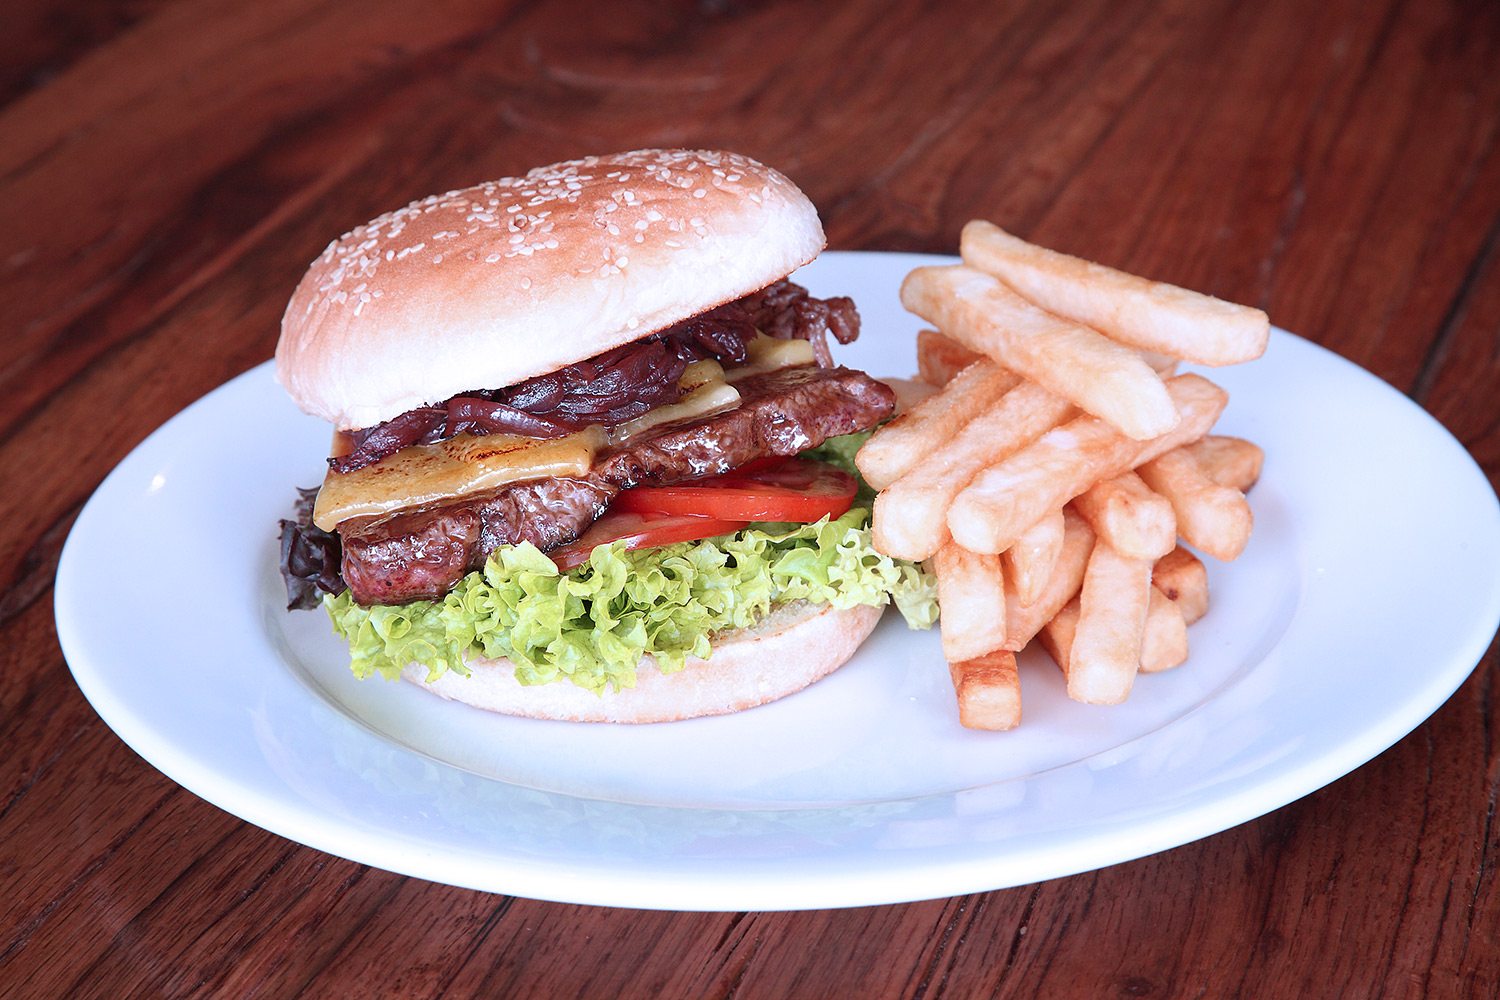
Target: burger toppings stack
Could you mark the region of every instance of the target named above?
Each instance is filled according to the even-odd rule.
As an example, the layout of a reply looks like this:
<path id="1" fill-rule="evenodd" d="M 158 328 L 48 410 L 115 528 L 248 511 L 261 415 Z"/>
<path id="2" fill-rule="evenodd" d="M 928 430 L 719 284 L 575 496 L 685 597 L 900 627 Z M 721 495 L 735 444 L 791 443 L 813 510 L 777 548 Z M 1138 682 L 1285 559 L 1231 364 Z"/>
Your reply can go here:
<path id="1" fill-rule="evenodd" d="M 763 622 L 789 620 L 785 605 L 809 605 L 807 620 L 847 620 L 858 606 L 860 639 L 879 617 L 868 612 L 894 597 L 909 608 L 931 604 L 931 584 L 917 568 L 868 551 L 868 514 L 850 515 L 858 485 L 854 472 L 798 456 L 838 438 L 870 430 L 892 414 L 896 397 L 886 384 L 835 363 L 827 337 L 849 344 L 860 330 L 849 298 L 815 298 L 785 275 L 817 254 L 824 239 L 810 202 L 782 175 L 735 153 L 647 150 L 564 163 L 415 203 L 345 234 L 315 262 L 288 305 L 277 355 L 278 376 L 300 405 L 336 425 L 325 481 L 282 524 L 281 561 L 291 608 L 327 603 L 360 662 L 362 646 L 381 646 L 364 660 L 385 670 L 410 654 L 428 683 L 483 663 L 520 688 L 558 679 L 628 702 L 644 668 L 675 674 L 689 649 L 698 663 Z M 590 582 L 618 552 L 659 549 L 665 568 L 632 563 L 641 578 L 704 576 L 691 596 L 676 594 L 687 628 L 657 614 L 665 598 L 642 596 L 638 623 L 620 600 L 564 602 L 539 637 L 525 607 L 529 587 L 553 595 L 557 582 L 537 568 L 518 586 L 505 636 L 485 635 L 455 607 L 505 562 L 546 554 L 555 570 Z M 547 717 L 649 719 L 727 711 L 788 693 L 808 680 L 760 680 L 761 697 L 598 715 L 565 707 L 483 706 Z M 763 574 L 724 586 L 708 577 L 748 569 L 755 559 L 722 548 L 763 538 L 768 547 Z M 789 576 L 798 545 L 820 562 L 853 559 L 862 569 Z M 415 625 L 436 630 L 426 644 L 395 643 Z M 818 668 L 819 676 L 852 654 L 857 639 Z M 626 637 L 617 656 L 607 636 Z"/>

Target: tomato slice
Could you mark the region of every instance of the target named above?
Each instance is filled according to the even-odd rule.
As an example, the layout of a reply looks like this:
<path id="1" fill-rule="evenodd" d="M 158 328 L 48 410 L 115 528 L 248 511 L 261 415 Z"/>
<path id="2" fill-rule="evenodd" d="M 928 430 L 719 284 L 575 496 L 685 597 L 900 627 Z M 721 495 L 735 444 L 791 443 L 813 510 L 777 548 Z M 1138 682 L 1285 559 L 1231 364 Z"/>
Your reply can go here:
<path id="1" fill-rule="evenodd" d="M 719 476 L 663 487 L 643 487 L 627 490 L 614 500 L 613 510 L 704 516 L 743 521 L 781 521 L 809 523 L 826 516 L 839 517 L 851 507 L 858 488 L 854 476 L 832 465 L 804 459 L 787 459 L 766 466 L 756 462 Z"/>
<path id="2" fill-rule="evenodd" d="M 626 511 L 613 507 L 575 541 L 550 551 L 548 555 L 563 572 L 585 563 L 596 546 L 620 540 L 624 541 L 626 549 L 649 548 L 732 533 L 745 526 L 746 521 L 659 513 Z"/>

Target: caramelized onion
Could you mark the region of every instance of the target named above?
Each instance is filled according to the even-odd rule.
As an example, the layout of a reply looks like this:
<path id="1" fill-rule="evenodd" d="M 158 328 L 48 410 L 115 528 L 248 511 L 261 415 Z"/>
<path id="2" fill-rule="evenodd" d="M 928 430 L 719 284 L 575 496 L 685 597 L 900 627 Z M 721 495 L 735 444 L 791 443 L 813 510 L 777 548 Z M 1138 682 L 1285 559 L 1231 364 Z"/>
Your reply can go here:
<path id="1" fill-rule="evenodd" d="M 507 404 L 473 396 L 457 396 L 446 403 L 447 416 L 444 438 L 463 433 L 482 435 L 494 433 L 509 433 L 541 438 L 557 438 L 579 429 L 540 413 L 530 412 Z"/>

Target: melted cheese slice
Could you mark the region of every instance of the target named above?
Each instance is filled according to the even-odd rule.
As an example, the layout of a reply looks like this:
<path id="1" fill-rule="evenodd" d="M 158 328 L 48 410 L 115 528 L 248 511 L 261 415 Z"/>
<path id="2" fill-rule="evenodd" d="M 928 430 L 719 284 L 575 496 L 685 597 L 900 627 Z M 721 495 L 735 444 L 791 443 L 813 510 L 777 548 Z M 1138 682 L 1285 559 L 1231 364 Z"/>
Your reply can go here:
<path id="1" fill-rule="evenodd" d="M 351 517 L 383 515 L 404 507 L 420 505 L 522 481 L 548 477 L 582 476 L 590 470 L 596 453 L 605 443 L 604 431 L 597 426 L 557 439 L 539 439 L 505 433 L 482 436 L 463 434 L 435 444 L 410 446 L 371 465 L 346 473 L 329 472 L 316 501 L 313 520 L 318 527 L 329 531 Z"/>
<path id="2" fill-rule="evenodd" d="M 746 343 L 747 360 L 744 364 L 731 368 L 726 377 L 731 383 L 747 377 L 783 368 L 813 364 L 815 360 L 814 348 L 809 341 L 800 339 L 781 339 L 761 334 Z"/>
<path id="3" fill-rule="evenodd" d="M 610 444 L 625 443 L 652 429 L 662 425 L 706 416 L 729 410 L 738 406 L 741 398 L 739 392 L 732 386 L 721 379 L 708 380 L 687 391 L 676 403 L 659 406 L 638 417 L 615 426 L 608 431 Z M 683 385 L 687 386 L 687 379 L 684 375 Z"/>

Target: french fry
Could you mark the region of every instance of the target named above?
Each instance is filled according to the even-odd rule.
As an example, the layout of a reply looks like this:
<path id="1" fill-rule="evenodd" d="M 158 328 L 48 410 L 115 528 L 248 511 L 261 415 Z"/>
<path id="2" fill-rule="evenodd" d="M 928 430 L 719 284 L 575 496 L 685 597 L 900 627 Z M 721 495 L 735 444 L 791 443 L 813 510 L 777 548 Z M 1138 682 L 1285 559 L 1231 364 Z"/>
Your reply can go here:
<path id="1" fill-rule="evenodd" d="M 971 659 L 950 664 L 950 674 L 957 698 L 960 722 L 965 728 L 996 731 L 1011 730 L 1021 722 L 1021 695 L 1019 678 L 1014 652 L 1001 650 Z"/>
<path id="2" fill-rule="evenodd" d="M 1152 585 L 1141 645 L 1140 673 L 1160 672 L 1182 664 L 1189 653 L 1186 625 L 1179 607 L 1158 588 Z M 1071 648 L 1076 631 L 1080 609 L 1079 599 L 1075 597 L 1045 625 L 1036 638 L 1066 677 L 1069 669 Z"/>
<path id="3" fill-rule="evenodd" d="M 893 390 L 896 396 L 895 415 L 899 416 L 908 412 L 920 403 L 934 395 L 939 391 L 937 387 L 923 380 L 894 377 L 881 377 L 880 380 Z"/>
<path id="4" fill-rule="evenodd" d="M 1122 343 L 1208 365 L 1223 365 L 1253 360 L 1264 352 L 1269 336 L 1269 318 L 1261 311 L 1130 274 L 1022 241 L 990 223 L 977 220 L 966 224 L 961 237 L 961 252 L 965 263 L 994 275 L 1021 294 L 1050 311 L 1096 329 Z"/>
<path id="5" fill-rule="evenodd" d="M 1149 489 L 1135 472 L 1127 472 L 1094 484 L 1074 499 L 1073 504 L 1105 542 L 1120 553 L 1135 558 L 1158 559 L 1175 547 L 1177 534 L 1175 513 L 1167 500 Z"/>
<path id="6" fill-rule="evenodd" d="M 921 330 L 917 336 L 917 357 L 919 377 L 925 382 L 938 387 L 946 385 L 957 373 L 984 355 L 971 350 L 935 330 Z"/>
<path id="7" fill-rule="evenodd" d="M 981 359 L 962 371 L 939 393 L 925 400 L 881 428 L 860 448 L 855 460 L 860 473 L 876 490 L 885 489 L 923 458 L 939 449 L 952 438 L 972 419 L 1017 385 L 1021 379 L 988 359 Z"/>
<path id="8" fill-rule="evenodd" d="M 1253 516 L 1244 495 L 1237 490 L 1219 485 L 1211 480 L 1187 451 L 1179 448 L 1167 452 L 1141 465 L 1138 470 L 1143 482 L 1170 502 L 1176 515 L 1179 535 L 1194 547 L 1224 561 L 1234 560 L 1242 551 L 1251 533 Z"/>
<path id="9" fill-rule="evenodd" d="M 1151 588 L 1141 647 L 1140 671 L 1144 673 L 1156 673 L 1178 666 L 1188 658 L 1187 622 L 1179 605 L 1153 584 Z"/>
<path id="10" fill-rule="evenodd" d="M 1079 600 L 1075 596 L 1051 619 L 1042 628 L 1035 638 L 1060 670 L 1066 680 L 1070 664 L 1070 653 L 1077 626 L 1079 611 Z"/>
<path id="11" fill-rule="evenodd" d="M 1248 493 L 1260 477 L 1265 453 L 1260 447 L 1244 439 L 1226 436 L 1208 435 L 1199 441 L 1185 447 L 1209 478 L 1219 485 Z"/>
<path id="12" fill-rule="evenodd" d="M 1004 648 L 1014 651 L 1022 650 L 1062 608 L 1079 592 L 1086 567 L 1095 544 L 1094 532 L 1080 516 L 1070 509 L 1064 509 L 1064 544 L 1042 594 L 1031 605 L 1023 605 L 1011 587 L 1007 586 L 1006 636 Z"/>
<path id="13" fill-rule="evenodd" d="M 935 324 L 955 340 L 1069 400 L 1136 440 L 1148 440 L 1172 430 L 1179 417 L 1159 377 L 1140 355 L 1093 330 L 1050 313 L 1025 300 L 994 277 L 966 266 L 918 267 L 907 276 L 900 291 L 903 306 Z"/>
<path id="14" fill-rule="evenodd" d="M 1142 359 L 1164 380 L 1168 379 L 1177 374 L 1180 363 L 1178 359 L 1167 355 L 1146 351 L 1139 352 Z"/>
<path id="15" fill-rule="evenodd" d="M 941 640 L 945 659 L 952 663 L 973 659 L 1003 646 L 1005 641 L 1006 594 L 1001 560 L 997 556 L 974 554 L 949 542 L 929 562 L 937 581 Z"/>
<path id="16" fill-rule="evenodd" d="M 1079 597 L 1079 618 L 1068 658 L 1067 691 L 1069 698 L 1089 704 L 1119 704 L 1128 697 L 1141 661 L 1145 622 L 1149 605 L 1151 562 L 1122 556 L 1106 545 L 1096 543 L 1089 559 Z"/>
<path id="17" fill-rule="evenodd" d="M 1136 675 L 1174 668 L 1188 658 L 1188 627 L 1208 611 L 1207 569 L 1187 544 L 1222 559 L 1233 559 L 1244 547 L 1254 519 L 1243 495 L 1260 477 L 1264 453 L 1249 441 L 1209 434 L 1229 399 L 1221 388 L 1197 374 L 1176 375 L 1181 360 L 1217 366 L 1257 358 L 1269 342 L 1269 322 L 1264 313 L 1033 246 L 988 223 L 972 222 L 963 230 L 963 265 L 918 267 L 907 275 L 900 292 L 904 307 L 937 326 L 917 334 L 919 382 L 900 381 L 898 417 L 871 437 L 855 459 L 865 479 L 877 488 L 871 539 L 889 556 L 924 562 L 937 579 L 943 646 L 964 727 L 1002 731 L 1018 725 L 1022 714 L 1015 655 L 1036 638 L 1062 669 L 1070 698 L 1092 704 L 1116 704 L 1128 698 Z"/>
<path id="18" fill-rule="evenodd" d="M 1195 555 L 1185 548 L 1178 546 L 1156 563 L 1152 573 L 1153 584 L 1178 606 L 1182 613 L 1186 624 L 1190 625 L 1202 618 L 1206 613 L 1209 600 L 1206 569 L 1204 565 Z"/>
<path id="19" fill-rule="evenodd" d="M 1034 604 L 1041 595 L 1062 550 L 1065 523 L 1062 511 L 1057 510 L 1041 518 L 1023 533 L 1014 545 L 1001 554 L 1007 580 L 1013 585 L 1017 598 L 1023 606 Z"/>
<path id="20" fill-rule="evenodd" d="M 956 495 L 985 468 L 1018 451 L 1076 411 L 1071 404 L 1033 383 L 1021 383 L 965 426 L 946 445 L 921 456 L 917 464 L 878 495 L 874 508 L 872 539 L 877 550 L 896 557 L 919 561 L 930 558 L 949 537 L 947 512 Z"/>
<path id="21" fill-rule="evenodd" d="M 999 553 L 1010 547 L 1019 535 L 1044 514 L 1063 505 L 1101 479 L 1111 478 L 1206 434 L 1227 402 L 1227 395 L 1212 383 L 1193 373 L 1175 377 L 1168 385 L 1171 398 L 1182 416 L 1175 430 L 1146 442 L 1129 439 L 1095 417 L 1080 417 L 1050 431 L 1025 448 L 984 471 L 957 495 L 948 513 L 948 525 L 953 538 L 970 551 Z"/>

